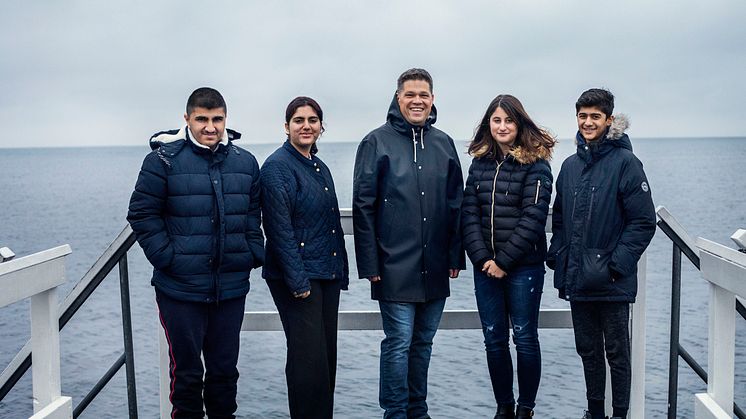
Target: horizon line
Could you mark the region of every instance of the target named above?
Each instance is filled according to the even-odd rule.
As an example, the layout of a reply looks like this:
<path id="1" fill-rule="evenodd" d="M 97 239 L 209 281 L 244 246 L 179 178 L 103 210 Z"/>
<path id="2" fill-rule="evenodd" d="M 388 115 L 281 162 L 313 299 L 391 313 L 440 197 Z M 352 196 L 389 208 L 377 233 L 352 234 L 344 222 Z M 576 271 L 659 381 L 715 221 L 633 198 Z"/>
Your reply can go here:
<path id="1" fill-rule="evenodd" d="M 53 149 L 76 148 L 96 148 L 119 147 L 140 147 L 144 145 L 130 144 L 98 144 L 94 145 L 37 145 L 12 146 L 0 145 L 0 149 Z M 676 140 L 699 139 L 739 139 L 746 140 L 746 135 L 739 136 L 735 135 L 728 135 L 724 136 L 684 136 L 680 137 L 676 136 L 648 137 L 643 136 L 634 138 L 634 141 L 643 140 Z M 263 145 L 268 144 L 282 144 L 281 142 L 265 140 L 253 141 L 247 142 L 239 140 L 236 145 L 240 146 L 247 144 L 259 144 Z M 355 143 L 361 140 L 357 140 L 324 139 L 324 143 Z M 574 140 L 574 137 L 556 137 L 557 140 Z M 454 141 L 461 142 L 467 142 L 472 139 L 454 139 Z"/>

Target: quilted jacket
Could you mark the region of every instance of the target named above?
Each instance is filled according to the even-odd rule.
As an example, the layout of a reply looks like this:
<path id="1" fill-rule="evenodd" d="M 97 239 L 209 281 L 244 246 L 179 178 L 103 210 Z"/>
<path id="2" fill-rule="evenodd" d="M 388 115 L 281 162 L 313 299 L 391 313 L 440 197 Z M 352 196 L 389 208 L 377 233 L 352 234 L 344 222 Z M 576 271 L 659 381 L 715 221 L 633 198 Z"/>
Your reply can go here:
<path id="1" fill-rule="evenodd" d="M 234 145 L 232 141 L 241 137 L 239 133 L 227 130 L 228 144 L 219 144 L 215 152 L 195 145 L 189 138 L 188 128 L 155 133 L 149 142 L 153 150 L 144 159 L 130 203 L 127 218 L 146 256 L 154 268 L 151 284 L 172 298 L 184 301 L 210 302 L 239 297 L 248 294 L 250 269 L 262 266 L 264 256 L 259 203 L 260 188 L 258 163 L 251 153 Z"/>
<path id="2" fill-rule="evenodd" d="M 262 274 L 266 280 L 283 280 L 293 293 L 302 293 L 311 289 L 309 280 L 337 280 L 342 282 L 342 289 L 346 289 L 349 281 L 347 253 L 345 248 L 344 235 L 340 221 L 339 207 L 331 174 L 327 166 L 315 154 L 308 160 L 287 141 L 267 158 L 261 169 L 262 209 L 264 220 L 264 230 L 267 238 L 266 259 Z"/>

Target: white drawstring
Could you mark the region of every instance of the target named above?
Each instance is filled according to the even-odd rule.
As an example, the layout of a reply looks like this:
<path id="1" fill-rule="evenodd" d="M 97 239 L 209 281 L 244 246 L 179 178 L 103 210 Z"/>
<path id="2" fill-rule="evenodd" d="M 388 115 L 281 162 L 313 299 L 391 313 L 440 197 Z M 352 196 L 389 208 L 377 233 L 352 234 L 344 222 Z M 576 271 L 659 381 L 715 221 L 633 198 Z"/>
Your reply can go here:
<path id="1" fill-rule="evenodd" d="M 417 151 L 416 147 L 417 143 L 416 138 L 416 133 L 414 128 L 412 128 L 413 136 L 413 150 L 414 162 L 417 163 Z"/>
<path id="2" fill-rule="evenodd" d="M 417 151 L 416 147 L 417 143 L 416 136 L 416 132 L 414 128 L 412 128 L 413 136 L 413 148 L 414 162 L 417 163 Z M 424 150 L 425 146 L 424 145 L 424 129 L 420 129 L 420 144 L 422 149 Z"/>

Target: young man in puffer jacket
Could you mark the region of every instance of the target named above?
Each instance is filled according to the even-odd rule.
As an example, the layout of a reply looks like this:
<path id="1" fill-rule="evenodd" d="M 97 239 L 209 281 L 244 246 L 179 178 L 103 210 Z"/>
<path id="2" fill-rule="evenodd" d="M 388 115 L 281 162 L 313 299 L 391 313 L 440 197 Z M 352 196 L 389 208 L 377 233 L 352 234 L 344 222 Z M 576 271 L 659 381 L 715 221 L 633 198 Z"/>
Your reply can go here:
<path id="1" fill-rule="evenodd" d="M 629 138 L 624 132 L 629 123 L 623 115 L 613 117 L 614 97 L 608 90 L 590 89 L 581 95 L 576 104 L 578 131 L 576 136 L 577 152 L 564 161 L 556 183 L 557 195 L 553 206 L 551 247 L 548 252 L 547 265 L 554 270 L 554 283 L 561 297 L 570 301 L 577 352 L 582 358 L 586 383 L 588 406 L 583 419 L 604 419 L 605 373 L 604 349 L 611 371 L 613 418 L 625 418 L 629 407 L 631 376 L 629 330 L 629 304 L 635 301 L 637 290 L 637 262 L 655 234 L 656 217 L 649 186 L 641 162 L 633 153 Z"/>
<path id="2" fill-rule="evenodd" d="M 146 156 L 130 201 L 128 220 L 146 256 L 154 268 L 151 282 L 154 286 L 160 319 L 169 345 L 172 413 L 171 418 L 204 418 L 203 404 L 209 418 L 235 418 L 237 388 L 239 339 L 251 269 L 261 266 L 264 258 L 263 237 L 261 229 L 259 167 L 254 155 L 232 144 L 241 134 L 225 129 L 226 105 L 221 93 L 211 88 L 199 88 L 189 96 L 184 117 L 187 125 L 180 129 L 156 133 L 150 140 L 152 152 Z"/>

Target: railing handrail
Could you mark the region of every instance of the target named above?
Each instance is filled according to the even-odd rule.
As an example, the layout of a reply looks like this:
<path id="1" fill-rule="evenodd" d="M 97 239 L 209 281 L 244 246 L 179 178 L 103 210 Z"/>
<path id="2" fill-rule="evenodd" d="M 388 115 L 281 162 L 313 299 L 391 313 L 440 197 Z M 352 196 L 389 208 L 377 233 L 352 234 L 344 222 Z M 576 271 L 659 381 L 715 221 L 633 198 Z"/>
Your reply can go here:
<path id="1" fill-rule="evenodd" d="M 658 223 L 658 227 L 668 236 L 670 240 L 680 248 L 682 252 L 694 265 L 699 270 L 700 265 L 699 250 L 696 244 L 695 239 L 690 236 L 686 230 L 673 215 L 669 212 L 665 206 L 657 206 L 656 213 L 659 219 Z"/>
<path id="2" fill-rule="evenodd" d="M 668 237 L 672 242 L 674 246 L 672 270 L 671 331 L 669 369 L 668 418 L 673 418 L 677 417 L 678 365 L 678 358 L 681 357 L 686 363 L 709 387 L 711 382 L 708 378 L 708 373 L 689 353 L 681 344 L 679 340 L 680 316 L 681 254 L 685 254 L 699 272 L 701 269 L 703 243 L 705 248 L 715 248 L 720 245 L 700 238 L 696 240 L 692 238 L 674 216 L 663 206 L 660 206 L 655 209 L 659 219 L 658 226 Z M 746 320 L 746 310 L 737 294 L 736 295 L 734 309 Z M 746 418 L 746 414 L 737 404 L 733 403 L 732 412 L 739 418 Z M 733 251 L 737 260 L 746 262 L 746 255 Z M 700 395 L 696 395 L 698 402 L 705 399 Z M 744 291 L 746 291 L 746 285 L 740 283 Z M 735 288 L 740 284 L 731 284 Z"/>
<path id="3" fill-rule="evenodd" d="M 72 399 L 61 395 L 59 334 L 58 319 L 58 287 L 65 282 L 65 270 L 64 257 L 72 253 L 69 244 L 56 247 L 0 264 L 0 307 L 22 300 L 30 299 L 31 346 L 34 348 L 33 359 L 35 363 L 32 372 L 33 406 L 34 418 L 72 418 Z"/>
<path id="4" fill-rule="evenodd" d="M 59 306 L 59 329 L 62 329 L 119 261 L 130 249 L 135 242 L 135 235 L 128 223 L 115 239 L 104 251 L 93 265 L 68 294 Z M 10 362 L 0 375 L 0 399 L 1 401 L 31 366 L 31 340 L 29 339 Z M 6 263 L 10 263 L 21 259 L 17 259 Z"/>

